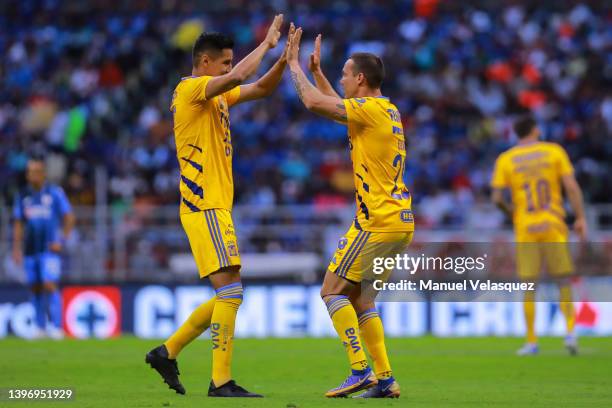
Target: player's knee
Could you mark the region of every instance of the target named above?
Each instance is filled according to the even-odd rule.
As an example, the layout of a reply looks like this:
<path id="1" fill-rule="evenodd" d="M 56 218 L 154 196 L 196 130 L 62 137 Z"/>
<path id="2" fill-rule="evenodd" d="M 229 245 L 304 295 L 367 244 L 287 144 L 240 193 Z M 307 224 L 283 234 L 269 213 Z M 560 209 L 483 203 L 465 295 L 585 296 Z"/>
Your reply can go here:
<path id="1" fill-rule="evenodd" d="M 241 282 L 235 282 L 230 284 L 223 286 L 215 290 L 217 299 L 220 302 L 231 303 L 237 308 L 242 304 L 243 298 L 243 288 Z"/>
<path id="2" fill-rule="evenodd" d="M 325 278 L 322 286 L 320 292 L 320 297 L 325 301 L 331 296 L 335 296 L 339 294 L 345 294 L 345 290 L 341 287 L 340 282 L 338 282 L 337 276 L 329 270 L 327 270 Z"/>
<path id="3" fill-rule="evenodd" d="M 353 306 L 357 314 L 360 314 L 370 310 L 375 309 L 375 305 L 374 302 L 366 300 L 360 298 L 356 298 L 354 299 L 350 299 Z"/>
<path id="4" fill-rule="evenodd" d="M 325 301 L 325 300 L 328 295 L 324 287 L 322 287 L 320 291 L 320 296 L 323 301 Z"/>
<path id="5" fill-rule="evenodd" d="M 338 294 L 333 293 L 328 289 L 323 287 L 320 292 L 320 296 L 323 301 L 326 302 L 331 298 L 338 295 Z"/>

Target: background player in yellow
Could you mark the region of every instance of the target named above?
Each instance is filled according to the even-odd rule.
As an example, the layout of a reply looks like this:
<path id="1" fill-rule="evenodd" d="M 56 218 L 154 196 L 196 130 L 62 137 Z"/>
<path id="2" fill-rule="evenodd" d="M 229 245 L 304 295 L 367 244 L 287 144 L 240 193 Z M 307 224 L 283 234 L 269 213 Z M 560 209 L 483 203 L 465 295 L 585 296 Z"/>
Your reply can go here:
<path id="1" fill-rule="evenodd" d="M 573 168 L 565 150 L 558 144 L 539 141 L 540 132 L 533 118 L 527 117 L 518 120 L 513 127 L 519 139 L 519 144 L 498 156 L 491 182 L 492 198 L 496 205 L 513 219 L 517 249 L 517 268 L 519 277 L 524 280 L 535 281 L 539 276 L 542 263 L 546 264 L 548 274 L 558 281 L 560 292 L 560 307 L 566 319 L 567 327 L 566 346 L 572 355 L 577 353 L 577 340 L 574 330 L 574 310 L 569 276 L 574 272 L 568 246 L 569 231 L 565 221 L 564 199 L 562 189 L 565 190 L 575 215 L 574 229 L 582 240 L 586 239 L 587 230 L 581 190 L 574 176 Z M 535 292 L 526 292 L 524 302 L 524 311 L 527 330 L 527 343 L 516 353 L 520 355 L 538 354 L 538 349 L 535 328 Z M 504 189 L 510 190 L 512 201 L 508 203 L 504 197 Z"/>
<path id="2" fill-rule="evenodd" d="M 193 46 L 193 68 L 191 76 L 183 78 L 174 91 L 171 104 L 174 120 L 174 129 L 181 182 L 180 187 L 181 199 L 180 218 L 188 238 L 201 277 L 208 277 L 217 295 L 199 306 L 179 329 L 162 345 L 150 351 L 146 356 L 146 362 L 156 369 L 168 385 L 178 393 L 184 394 L 185 390 L 180 382 L 176 357 L 184 347 L 210 327 L 212 344 L 212 375 L 208 395 L 215 397 L 262 397 L 237 385 L 230 374 L 236 313 L 242 301 L 243 290 L 240 277 L 240 258 L 231 213 L 233 200 L 232 149 L 228 108 L 236 104 L 270 95 L 279 83 L 286 64 L 286 47 L 281 56 L 268 72 L 255 82 L 247 85 L 240 85 L 256 71 L 265 53 L 278 44 L 283 17 L 281 13 L 275 17 L 263 42 L 233 68 L 233 41 L 227 36 L 217 33 L 202 33 Z"/>
<path id="3" fill-rule="evenodd" d="M 367 260 L 375 256 L 392 256 L 407 247 L 411 240 L 414 229 L 410 195 L 403 181 L 403 174 L 406 157 L 404 134 L 398 109 L 380 92 L 385 68 L 380 58 L 370 53 L 354 53 L 344 64 L 341 82 L 346 99 L 342 99 L 333 89 L 321 71 L 320 64 L 321 35 L 315 41 L 315 52 L 311 55 L 310 68 L 315 78 L 316 88 L 306 77 L 300 66 L 298 56 L 302 31 L 299 27 L 291 37 L 287 57 L 292 79 L 299 97 L 308 110 L 347 125 L 356 192 L 357 213 L 353 224 L 340 242 L 328 269 L 320 293 L 326 305 L 335 328 L 345 347 L 351 366 L 351 374 L 342 384 L 326 393 L 327 397 L 343 397 L 360 390 L 370 389 L 358 396 L 366 398 L 399 397 L 401 389 L 393 377 L 386 351 L 382 324 L 376 310 L 372 296 L 365 296 L 361 283 L 366 272 L 371 272 L 371 265 Z M 374 373 L 370 367 L 360 338 L 363 338 L 373 361 Z"/>

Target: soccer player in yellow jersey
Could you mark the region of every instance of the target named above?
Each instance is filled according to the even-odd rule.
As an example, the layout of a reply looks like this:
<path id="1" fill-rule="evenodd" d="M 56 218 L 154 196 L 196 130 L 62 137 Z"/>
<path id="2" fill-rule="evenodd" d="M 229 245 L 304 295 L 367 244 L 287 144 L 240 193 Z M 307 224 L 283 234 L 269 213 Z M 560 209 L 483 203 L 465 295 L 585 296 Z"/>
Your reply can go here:
<path id="1" fill-rule="evenodd" d="M 348 126 L 349 147 L 353 165 L 357 213 L 353 223 L 339 243 L 325 276 L 321 292 L 334 326 L 345 347 L 351 367 L 351 374 L 342 384 L 326 393 L 326 397 L 342 397 L 367 388 L 359 397 L 368 398 L 399 397 L 401 389 L 393 377 L 385 346 L 383 328 L 372 297 L 366 295 L 360 283 L 371 280 L 371 265 L 368 261 L 375 257 L 393 256 L 406 248 L 412 239 L 414 224 L 411 208 L 411 197 L 403 181 L 403 173 L 406 159 L 405 142 L 400 115 L 396 107 L 380 92 L 385 68 L 380 58 L 370 53 L 355 53 L 347 60 L 343 68 L 341 82 L 345 96 L 344 100 L 335 92 L 320 69 L 321 36 L 315 40 L 315 50 L 311 57 L 310 69 L 314 75 L 316 87 L 307 79 L 298 62 L 299 45 L 302 31 L 299 27 L 291 37 L 287 56 L 292 79 L 299 97 L 308 110 Z M 362 339 L 373 361 L 374 371 L 369 367 Z"/>
<path id="2" fill-rule="evenodd" d="M 241 85 L 248 77 L 254 74 L 267 51 L 277 45 L 283 18 L 282 14 L 275 17 L 263 42 L 233 68 L 233 40 L 219 33 L 202 33 L 193 46 L 193 68 L 191 76 L 183 78 L 174 91 L 170 108 L 173 114 L 177 156 L 180 166 L 180 218 L 187 235 L 201 278 L 208 277 L 217 295 L 199 306 L 179 329 L 162 345 L 149 352 L 145 361 L 156 369 L 168 385 L 178 393 L 184 394 L 185 390 L 179 380 L 176 358 L 184 347 L 210 327 L 212 344 L 212 375 L 208 395 L 216 397 L 261 397 L 242 388 L 233 381 L 230 370 L 236 313 L 242 301 L 243 291 L 239 272 L 241 263 L 234 226 L 231 217 L 233 197 L 232 162 L 232 145 L 228 110 L 231 106 L 270 95 L 279 83 L 286 64 L 286 49 L 269 71 L 254 83 Z"/>
<path id="3" fill-rule="evenodd" d="M 587 231 L 581 190 L 575 178 L 572 165 L 565 150 L 558 144 L 538 141 L 540 132 L 533 118 L 526 117 L 518 120 L 513 127 L 520 141 L 516 146 L 501 154 L 496 162 L 491 184 L 493 190 L 492 198 L 498 207 L 512 217 L 517 245 L 517 267 L 519 278 L 523 280 L 534 281 L 538 278 L 542 262 L 546 264 L 547 271 L 558 283 L 560 290 L 560 308 L 565 317 L 567 325 L 567 335 L 565 339 L 565 345 L 571 354 L 577 354 L 577 341 L 574 331 L 574 312 L 570 282 L 573 267 L 567 242 L 569 233 L 565 220 L 562 189 L 566 192 L 575 215 L 574 229 L 582 240 L 586 239 Z M 537 338 L 535 332 L 535 292 L 526 292 L 524 302 L 524 312 L 527 329 L 527 343 L 516 353 L 520 355 L 538 354 Z M 511 204 L 504 199 L 504 189 L 510 190 L 512 199 Z"/>

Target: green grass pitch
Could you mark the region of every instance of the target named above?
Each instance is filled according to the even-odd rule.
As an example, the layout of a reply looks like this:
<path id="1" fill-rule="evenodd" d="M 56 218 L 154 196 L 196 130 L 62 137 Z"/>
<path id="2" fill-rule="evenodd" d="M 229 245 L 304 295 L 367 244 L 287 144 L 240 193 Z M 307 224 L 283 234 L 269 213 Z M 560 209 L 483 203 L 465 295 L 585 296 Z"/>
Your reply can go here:
<path id="1" fill-rule="evenodd" d="M 267 398 L 258 400 L 210 399 L 206 396 L 210 375 L 210 342 L 205 339 L 196 341 L 183 351 L 179 359 L 182 381 L 188 391 L 184 397 L 171 392 L 152 369 L 144 364 L 144 353 L 160 342 L 125 337 L 113 340 L 61 341 L 28 341 L 16 339 L 0 339 L 0 388 L 55 387 L 72 387 L 75 391 L 75 400 L 71 402 L 16 402 L 0 401 L 0 406 L 75 407 L 300 407 L 469 407 L 484 406 L 507 407 L 612 407 L 612 341 L 608 338 L 581 338 L 581 354 L 576 357 L 568 357 L 559 338 L 541 338 L 541 355 L 534 357 L 516 357 L 513 353 L 523 340 L 515 338 L 462 338 L 442 339 L 429 337 L 388 340 L 388 347 L 395 374 L 403 389 L 400 400 L 379 400 L 325 399 L 322 393 L 343 381 L 348 372 L 348 364 L 342 347 L 336 339 L 236 339 L 233 370 L 236 381 L 249 389 L 264 394 Z"/>

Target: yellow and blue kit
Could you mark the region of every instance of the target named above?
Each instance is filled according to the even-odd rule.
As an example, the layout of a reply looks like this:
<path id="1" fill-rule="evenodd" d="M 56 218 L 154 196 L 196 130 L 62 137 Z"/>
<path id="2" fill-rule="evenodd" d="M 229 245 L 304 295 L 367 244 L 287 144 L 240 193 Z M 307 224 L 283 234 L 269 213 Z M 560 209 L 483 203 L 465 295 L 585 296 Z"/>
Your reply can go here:
<path id="1" fill-rule="evenodd" d="M 181 222 L 186 232 L 201 278 L 229 265 L 240 265 L 240 258 L 236 236 L 231 216 L 234 192 L 232 170 L 232 150 L 229 115 L 229 107 L 236 103 L 240 95 L 240 88 L 236 87 L 225 93 L 207 100 L 205 93 L 206 86 L 211 76 L 190 76 L 182 79 L 175 89 L 172 100 L 171 109 L 174 119 L 174 130 L 177 154 L 180 168 L 180 192 L 181 196 L 180 213 Z"/>
<path id="2" fill-rule="evenodd" d="M 385 96 L 353 98 L 343 100 L 347 114 L 349 145 L 354 174 L 356 205 L 357 211 L 354 222 L 345 235 L 340 240 L 336 251 L 327 269 L 351 281 L 360 282 L 364 277 L 365 272 L 371 271 L 371 261 L 373 257 L 393 256 L 404 249 L 411 241 L 414 229 L 414 220 L 411 208 L 411 196 L 403 180 L 406 157 L 405 139 L 399 111 Z"/>
<path id="3" fill-rule="evenodd" d="M 514 230 L 517 244 L 517 265 L 519 276 L 525 279 L 532 279 L 538 277 L 543 257 L 549 274 L 556 275 L 570 274 L 573 267 L 567 244 L 569 232 L 565 219 L 566 214 L 563 205 L 562 176 L 572 175 L 574 170 L 565 150 L 558 144 L 546 142 L 533 142 L 533 143 L 518 145 L 501 154 L 496 161 L 490 187 L 497 189 L 509 189 L 512 197 Z"/>

